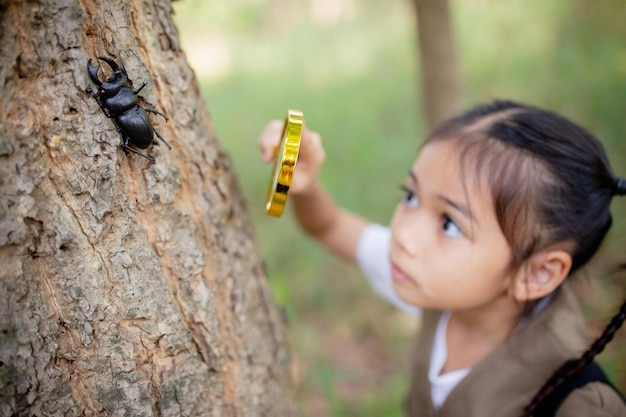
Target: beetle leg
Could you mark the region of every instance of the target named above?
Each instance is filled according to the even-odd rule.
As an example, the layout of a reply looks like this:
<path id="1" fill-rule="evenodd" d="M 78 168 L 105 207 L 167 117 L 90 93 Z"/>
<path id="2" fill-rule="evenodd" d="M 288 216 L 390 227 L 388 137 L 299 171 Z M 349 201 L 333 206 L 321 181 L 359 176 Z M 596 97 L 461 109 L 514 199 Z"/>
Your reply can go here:
<path id="1" fill-rule="evenodd" d="M 148 112 L 160 115 L 165 118 L 166 121 L 170 120 L 169 119 L 166 115 L 154 109 L 152 109 L 144 108 L 145 111 Z"/>
<path id="2" fill-rule="evenodd" d="M 172 148 L 166 140 L 160 135 L 156 129 L 153 129 L 154 132 L 159 139 L 167 146 L 170 151 Z"/>
<path id="3" fill-rule="evenodd" d="M 147 84 L 145 81 L 138 89 L 134 91 L 134 94 L 137 95 Z"/>
<path id="4" fill-rule="evenodd" d="M 107 118 L 111 118 L 113 117 L 103 104 L 102 104 L 100 100 L 96 99 L 100 107 Z"/>
<path id="5" fill-rule="evenodd" d="M 155 163 L 155 159 L 144 154 L 140 152 L 129 146 L 128 141 L 129 143 L 129 137 L 125 137 L 123 142 L 123 146 L 125 150 L 128 150 L 134 153 L 147 159 L 152 163 Z"/>

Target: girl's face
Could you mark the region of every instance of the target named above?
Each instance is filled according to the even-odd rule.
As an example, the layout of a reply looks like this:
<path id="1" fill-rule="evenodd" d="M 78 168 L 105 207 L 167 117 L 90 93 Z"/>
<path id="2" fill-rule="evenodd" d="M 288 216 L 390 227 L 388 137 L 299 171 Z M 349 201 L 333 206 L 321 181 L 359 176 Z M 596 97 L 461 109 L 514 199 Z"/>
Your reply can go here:
<path id="1" fill-rule="evenodd" d="M 512 274 L 507 270 L 513 254 L 500 228 L 494 211 L 491 195 L 484 181 L 480 184 L 471 174 L 475 172 L 470 155 L 466 158 L 467 176 L 461 171 L 459 145 L 453 140 L 440 140 L 426 144 L 411 169 L 406 182 L 406 196 L 396 209 L 391 222 L 392 239 L 390 255 L 394 288 L 400 298 L 414 305 L 426 308 L 460 310 L 485 306 L 497 298 L 507 294 L 511 284 Z"/>

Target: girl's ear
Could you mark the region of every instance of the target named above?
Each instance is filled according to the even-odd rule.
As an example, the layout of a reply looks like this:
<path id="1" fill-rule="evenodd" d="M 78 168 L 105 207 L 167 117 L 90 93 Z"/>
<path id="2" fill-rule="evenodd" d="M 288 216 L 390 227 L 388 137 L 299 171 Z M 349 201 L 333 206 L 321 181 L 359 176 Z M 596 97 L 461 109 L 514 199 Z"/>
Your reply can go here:
<path id="1" fill-rule="evenodd" d="M 571 256 L 566 250 L 551 248 L 535 254 L 527 261 L 526 265 L 519 270 L 515 277 L 510 293 L 517 301 L 523 302 L 539 299 L 553 292 L 564 280 L 570 271 L 572 262 Z"/>

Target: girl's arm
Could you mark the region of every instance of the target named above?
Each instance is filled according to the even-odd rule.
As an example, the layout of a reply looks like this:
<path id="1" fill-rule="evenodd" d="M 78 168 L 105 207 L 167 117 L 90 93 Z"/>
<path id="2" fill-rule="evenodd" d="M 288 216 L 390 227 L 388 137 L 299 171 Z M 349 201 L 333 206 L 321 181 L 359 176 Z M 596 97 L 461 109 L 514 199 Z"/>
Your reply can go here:
<path id="1" fill-rule="evenodd" d="M 353 213 L 339 207 L 319 183 L 315 181 L 306 192 L 295 194 L 291 200 L 294 216 L 303 230 L 328 248 L 337 255 L 353 263 L 356 262 L 357 243 L 362 232 L 369 222 Z"/>
<path id="2" fill-rule="evenodd" d="M 338 206 L 317 180 L 318 173 L 325 160 L 325 154 L 319 133 L 308 130 L 305 125 L 303 129 L 298 161 L 296 169 L 290 190 L 290 201 L 295 218 L 300 227 L 309 235 L 317 240 L 337 255 L 354 263 L 356 259 L 357 244 L 360 234 L 369 222 L 363 218 L 343 209 Z M 262 133 L 259 139 L 263 162 L 270 163 L 273 159 L 274 151 L 280 140 L 283 125 L 283 121 L 271 121 Z"/>

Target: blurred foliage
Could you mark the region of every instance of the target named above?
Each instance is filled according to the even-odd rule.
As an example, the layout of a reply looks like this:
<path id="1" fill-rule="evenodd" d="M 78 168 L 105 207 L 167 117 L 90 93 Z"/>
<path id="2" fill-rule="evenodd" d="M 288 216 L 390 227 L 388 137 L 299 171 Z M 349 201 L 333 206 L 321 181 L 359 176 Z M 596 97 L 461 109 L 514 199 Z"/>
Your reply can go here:
<path id="1" fill-rule="evenodd" d="M 339 203 L 378 222 L 386 223 L 402 193 L 398 190 L 425 134 L 419 99 L 419 61 L 416 53 L 415 16 L 410 0 L 259 0 L 215 1 L 187 0 L 173 3 L 183 46 L 201 84 L 216 131 L 230 154 L 248 203 L 275 297 L 289 317 L 288 330 L 294 356 L 294 381 L 301 416 L 326 415 L 341 416 L 402 415 L 401 406 L 408 382 L 407 373 L 411 339 L 418 323 L 388 306 L 371 294 L 359 274 L 305 238 L 296 228 L 288 212 L 280 219 L 265 217 L 263 206 L 271 167 L 261 164 L 256 141 L 267 121 L 284 117 L 288 108 L 302 109 L 308 125 L 322 134 L 328 157 L 321 178 Z M 549 2 L 538 0 L 455 0 L 451 2 L 458 46 L 466 85 L 465 98 L 467 106 L 497 98 L 509 98 L 555 110 L 585 126 L 605 143 L 616 172 L 626 177 L 626 124 L 622 122 L 626 89 L 626 4 L 621 0 L 553 0 Z M 592 331 L 600 330 L 623 296 L 624 280 L 592 280 L 625 258 L 626 212 L 624 202 L 615 202 L 615 226 L 596 263 L 598 272 L 588 273 L 593 295 L 585 298 Z M 614 379 L 626 391 L 626 338 L 623 329 L 600 359 Z"/>

